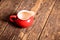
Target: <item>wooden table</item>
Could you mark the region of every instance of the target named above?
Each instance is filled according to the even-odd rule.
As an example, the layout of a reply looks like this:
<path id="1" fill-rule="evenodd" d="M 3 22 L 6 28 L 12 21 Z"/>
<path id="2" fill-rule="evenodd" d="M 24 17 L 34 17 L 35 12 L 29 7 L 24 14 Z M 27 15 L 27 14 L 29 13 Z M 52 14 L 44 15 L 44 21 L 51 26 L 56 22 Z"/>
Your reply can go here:
<path id="1" fill-rule="evenodd" d="M 60 0 L 0 0 L 0 40 L 60 40 Z M 21 10 L 24 10 L 22 9 L 29 10 L 36 12 L 35 19 L 34 17 L 34 22 L 32 26 L 28 28 L 20 28 L 9 21 L 9 15 L 14 14 Z"/>

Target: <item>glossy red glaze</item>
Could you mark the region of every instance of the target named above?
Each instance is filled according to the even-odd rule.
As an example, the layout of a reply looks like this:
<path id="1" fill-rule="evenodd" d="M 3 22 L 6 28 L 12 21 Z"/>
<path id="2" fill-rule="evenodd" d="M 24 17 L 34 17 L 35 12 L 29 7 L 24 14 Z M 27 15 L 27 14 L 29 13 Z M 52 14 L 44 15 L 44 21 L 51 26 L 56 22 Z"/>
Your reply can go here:
<path id="1" fill-rule="evenodd" d="M 30 19 L 24 20 L 18 19 L 14 21 L 18 24 L 18 25 L 24 28 L 29 27 L 31 25 L 32 25 L 34 19 L 33 18 L 33 17 L 28 18 Z"/>
<path id="2" fill-rule="evenodd" d="M 32 25 L 34 18 L 32 15 L 29 19 L 25 20 L 18 19 L 16 15 L 11 15 L 10 17 L 10 21 L 13 22 L 14 22 L 19 26 L 25 28 L 26 28 Z"/>

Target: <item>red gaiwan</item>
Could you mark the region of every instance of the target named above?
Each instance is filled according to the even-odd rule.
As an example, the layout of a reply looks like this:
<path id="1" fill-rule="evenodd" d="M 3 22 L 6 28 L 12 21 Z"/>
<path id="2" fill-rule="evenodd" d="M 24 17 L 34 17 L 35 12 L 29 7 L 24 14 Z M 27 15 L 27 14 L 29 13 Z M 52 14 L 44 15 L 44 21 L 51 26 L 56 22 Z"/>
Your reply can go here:
<path id="1" fill-rule="evenodd" d="M 17 15 L 12 15 L 10 16 L 10 20 L 11 22 L 15 22 L 18 26 L 25 28 L 26 28 L 30 26 L 31 26 L 34 20 L 34 13 L 35 12 L 26 10 L 22 10 L 18 12 Z"/>

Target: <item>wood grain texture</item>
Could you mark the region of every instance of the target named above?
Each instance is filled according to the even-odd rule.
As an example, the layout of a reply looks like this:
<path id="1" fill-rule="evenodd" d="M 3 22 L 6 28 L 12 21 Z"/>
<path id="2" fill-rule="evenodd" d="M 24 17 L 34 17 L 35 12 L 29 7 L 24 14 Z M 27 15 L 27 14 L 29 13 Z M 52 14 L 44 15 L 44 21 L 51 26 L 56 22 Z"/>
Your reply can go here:
<path id="1" fill-rule="evenodd" d="M 2 6 L 1 7 L 2 3 L 0 6 L 0 26 L 1 24 L 0 29 L 0 36 L 1 34 L 4 30 L 7 25 L 8 24 L 1 19 L 5 18 L 4 16 L 3 18 Z M 3 2 L 7 2 L 5 1 L 7 0 L 3 1 Z M 5 15 L 5 14 L 4 13 L 4 15 Z"/>
<path id="2" fill-rule="evenodd" d="M 37 20 L 36 21 L 37 21 L 37 23 L 33 25 L 32 25 L 32 27 L 26 29 L 24 29 L 22 31 L 21 30 L 18 36 L 15 35 L 15 36 L 12 38 L 12 40 L 30 40 L 31 39 L 31 40 L 34 40 L 35 39 L 36 40 L 38 38 L 39 34 L 42 29 L 41 29 L 41 27 L 43 28 L 42 25 L 44 25 L 45 21 L 44 21 L 44 18 L 46 20 L 49 15 L 49 14 L 53 6 L 55 1 L 53 1 L 52 0 L 50 1 L 51 3 L 49 4 L 48 8 L 46 7 L 46 8 L 43 8 L 41 10 L 38 10 L 41 11 L 41 15 L 39 11 L 39 15 L 36 18 Z M 41 24 L 42 24 L 41 27 L 37 28 L 38 26 L 37 26 L 41 22 Z M 42 11 L 42 10 L 47 8 L 48 10 L 45 11 L 45 10 L 43 11 L 43 14 Z M 38 18 L 41 17 L 41 19 L 39 19 L 39 20 L 42 20 L 42 21 L 38 21 Z M 47 4 L 48 1 L 44 1 L 44 4 L 46 2 L 46 4 Z M 43 5 L 43 7 L 47 6 L 47 5 Z M 33 34 L 35 31 L 36 35 Z M 45 15 L 45 17 L 42 16 Z M 40 30 L 37 32 L 37 30 Z M 46 15 L 44 13 L 46 13 Z M 28 39 L 29 37 L 30 39 Z M 22 36 L 22 39 L 21 36 Z M 35 29 L 37 29 L 35 30 Z M 47 13 L 48 13 L 48 14 Z M 43 17 L 43 18 L 42 17 Z M 39 25 L 40 26 L 40 25 Z M 32 29 L 32 30 L 31 30 Z M 17 30 L 18 31 L 18 30 Z M 15 31 L 14 31 L 15 32 Z M 15 33 L 14 34 L 15 34 Z M 22 35 L 21 35 L 22 34 Z M 31 34 L 31 35 L 30 35 Z M 31 37 L 32 36 L 32 37 Z M 27 39 L 26 38 L 27 38 Z M 36 39 L 35 38 L 36 38 Z"/>
<path id="3" fill-rule="evenodd" d="M 21 31 L 19 34 L 20 36 L 17 37 L 14 36 L 15 38 L 13 40 L 19 40 L 22 39 L 22 38 L 25 32 L 26 32 L 26 29 L 23 29 L 23 31 Z M 32 12 L 32 10 L 31 10 L 32 8 L 38 7 L 38 6 L 34 6 L 31 8 L 29 7 Z M 35 10 L 33 10 L 34 11 L 36 10 L 36 13 L 39 8 L 35 9 Z M 37 2 L 35 3 L 35 5 L 38 5 L 38 4 L 36 4 Z M 40 2 L 39 0 L 36 0 Z M 29 29 L 31 29 L 30 27 Z M 40 5 L 39 5 L 40 8 Z M 33 3 L 32 3 L 33 4 Z M 39 3 L 40 4 L 40 3 Z M 22 35 L 21 35 L 22 34 Z M 21 37 L 22 36 L 22 37 Z"/>
<path id="4" fill-rule="evenodd" d="M 43 2 L 43 0 L 37 0 L 34 6 L 34 7 L 31 8 L 31 11 L 34 11 L 36 16 L 36 13 L 40 7 Z"/>
<path id="5" fill-rule="evenodd" d="M 13 40 L 14 36 L 17 36 L 21 30 L 22 31 L 22 29 L 20 29 L 15 26 L 14 29 L 12 25 L 10 25 L 10 23 L 8 22 L 7 28 L 5 29 L 5 31 L 1 34 L 1 36 L 0 36 L 0 40 L 3 40 L 6 39 L 6 40 Z M 18 4 L 19 7 L 19 9 L 16 9 L 17 7 L 15 8 L 15 11 L 19 11 L 23 9 L 27 9 L 27 10 L 30 10 L 32 6 L 33 6 L 35 1 L 32 0 L 33 1 L 29 0 L 27 1 L 25 0 L 25 1 L 22 1 L 20 0 L 22 2 Z M 9 11 L 8 12 L 7 15 L 9 16 L 9 14 L 11 14 L 11 13 L 9 13 Z M 6 8 L 7 6 L 4 8 L 7 9 L 6 11 L 9 10 Z M 4 14 L 3 13 L 1 17 L 3 17 Z M 25 4 L 24 6 L 23 4 Z M 9 29 L 11 29 L 10 31 Z M 32 2 L 33 2 L 33 5 Z M 9 6 L 10 9 L 10 6 Z M 11 10 L 12 11 L 13 9 Z M 1 12 L 2 13 L 3 11 Z M 10 33 L 12 33 L 10 34 Z M 31 2 L 30 1 L 31 1 Z M 11 3 L 11 2 L 10 2 Z M 30 3 L 29 2 L 30 2 Z M 12 4 L 11 5 L 12 5 Z M 20 5 L 20 6 L 19 6 Z M 25 7 L 26 7 L 26 8 Z M 28 7 L 28 8 L 27 7 Z M 30 9 L 29 8 L 30 8 Z M 2 9 L 3 10 L 3 9 Z M 5 12 L 4 12 L 5 13 Z M 15 27 L 16 27 L 16 28 Z M 6 34 L 7 33 L 7 34 Z M 4 37 L 5 37 L 5 38 Z M 4 39 L 3 38 L 4 38 Z"/>
<path id="6" fill-rule="evenodd" d="M 48 17 L 51 11 L 53 6 L 55 2 L 55 0 L 52 1 L 52 0 L 50 1 L 49 0 L 45 0 L 45 3 L 44 2 L 40 10 L 38 11 L 38 14 L 39 16 L 36 19 L 37 19 L 36 23 L 34 24 L 33 28 L 31 30 L 27 29 L 27 32 L 25 34 L 22 40 L 37 40 L 40 35 L 41 32 L 46 21 L 46 20 Z M 47 6 L 48 3 L 48 6 Z M 49 3 L 50 2 L 50 3 Z M 44 4 L 45 4 L 45 5 Z M 47 7 L 46 7 L 47 6 Z M 29 30 L 29 31 L 28 30 Z"/>
<path id="7" fill-rule="evenodd" d="M 14 13 L 16 6 L 22 1 L 20 0 L 16 1 L 16 0 L 11 1 L 13 0 L 5 0 L 1 3 L 0 8 L 0 40 L 4 40 L 4 39 L 8 40 L 8 38 L 9 38 L 11 34 L 9 33 L 12 33 L 14 29 L 12 25 L 10 25 L 11 23 L 9 21 L 9 15 L 12 13 Z M 10 29 L 12 30 L 9 30 Z"/>
<path id="8" fill-rule="evenodd" d="M 56 8 L 57 10 L 59 9 L 59 4 L 60 4 L 60 2 L 57 1 L 57 3 L 55 3 L 55 0 L 18 0 L 17 2 L 16 0 L 1 0 L 1 2 L 0 2 L 0 40 L 45 40 L 45 39 L 43 39 L 44 38 L 44 32 L 46 33 L 45 31 L 47 31 L 48 28 L 51 28 L 49 27 L 47 28 L 47 27 L 44 29 L 44 26 L 45 26 L 47 20 L 49 18 L 49 22 L 47 24 L 48 25 L 49 22 L 52 22 L 50 20 L 53 20 L 55 18 L 54 13 L 51 13 L 52 9 L 53 8 L 54 4 L 58 5 L 56 7 L 58 7 L 58 8 Z M 31 27 L 28 28 L 20 28 L 17 26 L 15 24 L 11 23 L 8 20 L 10 14 L 14 14 L 14 13 L 24 9 L 27 10 L 33 11 L 36 12 L 35 19 L 33 25 Z M 56 39 L 55 40 L 57 40 L 58 37 L 58 40 L 59 40 L 59 34 L 60 34 L 60 32 L 56 33 L 55 37 Z M 59 14 L 58 14 L 58 16 L 56 20 L 59 21 L 59 19 L 60 19 Z M 52 16 L 51 18 L 49 18 L 50 12 Z M 56 23 L 58 23 L 57 25 L 60 25 L 60 24 L 59 24 L 60 22 L 56 22 Z M 42 34 L 42 30 L 44 29 L 43 34 Z M 50 38 L 50 36 L 47 38 L 46 40 L 48 39 L 49 40 L 48 38 Z M 56 12 L 55 14 L 57 16 L 57 14 L 56 13 L 57 13 L 57 11 Z M 50 29 L 48 30 L 48 32 L 50 32 Z M 53 23 L 50 23 L 53 24 L 53 25 L 50 26 L 53 26 L 54 24 Z M 60 30 L 57 28 L 58 31 Z M 53 32 L 55 29 L 52 31 Z M 58 13 L 60 12 L 58 11 Z M 55 22 L 55 21 L 52 21 Z M 41 39 L 40 39 L 41 36 Z M 55 9 L 55 7 L 54 8 Z M 55 12 L 55 11 L 54 11 Z M 54 18 L 53 17 L 54 17 Z M 52 18 L 52 19 L 51 18 Z M 54 28 L 54 27 L 53 28 Z M 57 32 L 57 31 L 56 31 Z M 41 34 L 42 34 L 42 35 Z M 58 35 L 57 35 L 58 34 Z M 54 36 L 53 37 L 54 37 Z"/>
<path id="9" fill-rule="evenodd" d="M 60 40 L 60 0 L 57 0 L 53 9 L 50 16 L 49 17 L 46 24 L 44 29 L 40 38 L 40 40 Z"/>
<path id="10" fill-rule="evenodd" d="M 25 0 L 21 4 L 17 10 L 17 11 L 25 9 L 25 10 L 31 10 L 32 7 L 34 7 L 36 0 L 28 0 L 28 1 Z M 13 32 L 13 34 L 12 34 L 13 36 L 12 35 L 10 39 L 12 39 L 12 40 L 18 40 L 18 39 L 21 39 L 23 36 L 26 30 L 26 28 L 22 28 L 22 29 L 15 29 L 15 31 Z M 20 34 L 20 36 L 18 37 L 18 34 Z M 18 32 L 17 34 L 16 32 Z M 24 5 L 23 4 L 24 4 Z M 23 34 L 22 33 L 23 33 Z M 14 34 L 14 35 L 13 35 Z M 15 34 L 16 34 L 16 35 Z M 22 34 L 22 35 L 21 34 Z M 21 37 L 20 37 L 21 36 Z"/>
<path id="11" fill-rule="evenodd" d="M 14 30 L 15 28 L 10 25 L 5 26 L 7 27 L 4 31 L 0 36 L 0 40 L 9 40 L 9 38 Z"/>
<path id="12" fill-rule="evenodd" d="M 0 20 L 0 35 L 3 33 L 8 23 L 4 22 Z"/>

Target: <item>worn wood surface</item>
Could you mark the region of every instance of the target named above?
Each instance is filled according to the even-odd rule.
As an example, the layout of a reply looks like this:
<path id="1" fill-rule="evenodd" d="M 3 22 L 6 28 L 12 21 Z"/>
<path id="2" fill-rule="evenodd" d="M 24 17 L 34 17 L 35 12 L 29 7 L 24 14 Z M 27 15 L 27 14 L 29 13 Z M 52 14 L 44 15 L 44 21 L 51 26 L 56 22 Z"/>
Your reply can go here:
<path id="1" fill-rule="evenodd" d="M 60 36 L 59 26 L 60 28 L 60 11 L 59 13 L 60 9 L 60 0 L 17 0 L 19 1 L 15 0 L 1 0 L 0 3 L 0 40 L 60 40 L 59 37 L 60 39 L 59 34 Z M 32 26 L 28 28 L 20 28 L 14 24 L 9 21 L 9 15 L 14 14 L 15 14 L 19 11 L 24 9 L 27 10 L 29 10 L 34 11 L 36 14 L 34 20 L 34 22 Z M 57 36 L 57 34 L 58 34 L 58 35 Z"/>
<path id="2" fill-rule="evenodd" d="M 47 21 L 44 29 L 42 34 L 41 35 L 40 40 L 60 40 L 60 0 L 57 0 L 53 9 Z"/>
<path id="3" fill-rule="evenodd" d="M 28 29 L 23 38 L 23 40 L 25 39 L 28 40 L 32 39 L 30 40 L 38 40 L 38 38 L 40 35 L 44 25 L 50 13 L 50 11 L 51 11 L 53 6 L 55 2 L 54 0 L 53 1 L 51 0 L 52 1 L 46 0 L 44 1 L 42 2 L 44 2 L 41 7 L 41 9 L 39 9 L 38 13 L 39 14 L 35 16 L 37 16 L 36 21 L 36 22 L 31 30 L 28 31 Z M 44 7 L 47 6 L 48 3 L 48 7 Z M 50 2 L 50 3 L 49 4 L 49 2 Z M 46 4 L 47 5 L 45 5 L 45 4 Z M 46 11 L 46 9 L 47 9 L 47 10 Z"/>

